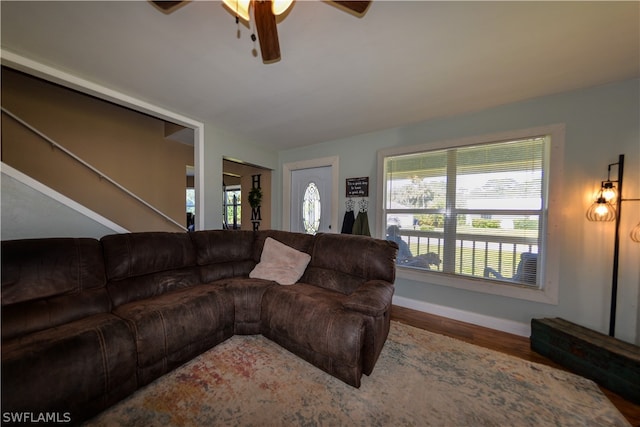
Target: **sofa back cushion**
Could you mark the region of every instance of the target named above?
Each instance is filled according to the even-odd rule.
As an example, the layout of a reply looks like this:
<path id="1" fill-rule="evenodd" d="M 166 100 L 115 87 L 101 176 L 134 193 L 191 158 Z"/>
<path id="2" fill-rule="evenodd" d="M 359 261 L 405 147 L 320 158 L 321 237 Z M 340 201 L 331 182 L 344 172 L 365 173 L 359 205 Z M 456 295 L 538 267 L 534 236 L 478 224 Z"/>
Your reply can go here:
<path id="1" fill-rule="evenodd" d="M 110 303 L 105 287 L 106 282 L 101 245 L 96 239 L 61 238 L 44 238 L 21 240 L 3 241 L 1 248 L 2 336 L 3 340 L 46 329 L 91 315 L 110 311 Z"/>
<path id="2" fill-rule="evenodd" d="M 348 295 L 354 291 L 363 283 L 370 280 L 381 280 L 391 283 L 395 281 L 395 260 L 398 246 L 393 242 L 356 235 L 319 233 L 315 237 L 311 261 L 301 281 Z"/>
<path id="3" fill-rule="evenodd" d="M 196 252 L 190 237 L 188 233 L 156 232 L 141 232 L 110 235 L 101 238 L 104 254 L 106 275 L 109 282 L 107 287 L 114 305 L 118 306 L 128 302 L 152 297 L 176 289 L 192 286 L 200 282 L 196 265 Z"/>
<path id="4" fill-rule="evenodd" d="M 270 237 L 281 243 L 297 250 L 311 255 L 314 243 L 314 236 L 308 234 L 275 230 L 264 230 L 255 232 L 255 242 L 253 251 L 253 257 L 256 263 L 260 262 L 262 252 L 266 239 Z"/>
<path id="5" fill-rule="evenodd" d="M 116 280 L 195 265 L 196 256 L 194 248 L 188 233 L 156 232 L 143 232 L 141 233 L 129 233 L 109 235 L 102 238 L 101 241 L 104 249 L 106 273 L 109 280 Z"/>
<path id="6" fill-rule="evenodd" d="M 204 284 L 217 280 L 240 276 L 247 276 L 256 264 L 253 257 L 254 237 L 254 232 L 237 230 L 208 230 L 189 233 L 197 252 L 197 263 L 200 267 L 201 280 Z"/>

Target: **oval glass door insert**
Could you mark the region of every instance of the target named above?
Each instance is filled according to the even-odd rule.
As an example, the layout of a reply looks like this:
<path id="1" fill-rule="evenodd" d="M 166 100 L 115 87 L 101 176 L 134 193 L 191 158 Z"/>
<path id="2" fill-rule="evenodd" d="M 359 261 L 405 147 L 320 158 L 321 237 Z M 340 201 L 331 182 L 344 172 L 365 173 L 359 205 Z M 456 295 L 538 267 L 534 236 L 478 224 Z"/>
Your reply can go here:
<path id="1" fill-rule="evenodd" d="M 319 190 L 315 183 L 311 181 L 308 185 L 305 190 L 303 198 L 302 211 L 303 225 L 304 229 L 307 234 L 316 234 L 319 228 L 321 213 L 321 204 Z"/>

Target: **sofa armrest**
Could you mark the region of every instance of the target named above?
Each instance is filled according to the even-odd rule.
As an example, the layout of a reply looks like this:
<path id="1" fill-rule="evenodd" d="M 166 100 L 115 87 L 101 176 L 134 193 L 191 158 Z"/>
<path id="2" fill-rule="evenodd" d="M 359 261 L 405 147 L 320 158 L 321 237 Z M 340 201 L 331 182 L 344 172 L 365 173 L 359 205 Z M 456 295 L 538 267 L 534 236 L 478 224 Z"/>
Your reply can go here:
<path id="1" fill-rule="evenodd" d="M 369 315 L 374 316 L 380 316 L 390 307 L 394 290 L 394 285 L 388 282 L 381 280 L 372 280 L 362 284 L 351 294 L 343 301 L 343 307 Z"/>

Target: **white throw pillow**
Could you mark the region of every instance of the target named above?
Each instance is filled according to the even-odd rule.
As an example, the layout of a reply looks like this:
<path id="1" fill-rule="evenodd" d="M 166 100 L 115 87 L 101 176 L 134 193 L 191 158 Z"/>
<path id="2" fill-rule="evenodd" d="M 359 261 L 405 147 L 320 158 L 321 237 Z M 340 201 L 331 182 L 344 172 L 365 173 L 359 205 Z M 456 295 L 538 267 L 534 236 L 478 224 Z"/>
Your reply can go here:
<path id="1" fill-rule="evenodd" d="M 303 274 L 312 257 L 309 254 L 299 251 L 284 244 L 270 237 L 268 237 L 265 241 L 260 261 L 251 272 L 249 276 L 252 278 L 257 278 L 271 280 L 283 285 L 291 285 L 297 282 Z"/>

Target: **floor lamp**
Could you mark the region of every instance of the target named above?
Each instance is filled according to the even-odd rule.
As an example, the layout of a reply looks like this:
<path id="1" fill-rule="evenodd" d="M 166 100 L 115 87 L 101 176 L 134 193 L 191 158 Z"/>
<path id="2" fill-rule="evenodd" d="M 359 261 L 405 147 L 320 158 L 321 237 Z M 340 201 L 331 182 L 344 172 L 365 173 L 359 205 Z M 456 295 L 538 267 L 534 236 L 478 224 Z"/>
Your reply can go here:
<path id="1" fill-rule="evenodd" d="M 591 205 L 586 214 L 588 220 L 593 221 L 615 221 L 615 233 L 613 263 L 610 315 L 609 330 L 609 336 L 615 337 L 615 330 L 618 284 L 619 256 L 620 228 L 620 222 L 622 206 L 622 201 L 639 201 L 640 199 L 626 199 L 622 197 L 623 178 L 624 168 L 624 154 L 619 154 L 619 161 L 608 165 L 608 173 L 607 180 L 601 182 L 601 187 L 595 202 Z M 640 223 L 638 223 L 631 232 L 630 236 L 633 241 L 640 243 Z M 611 180 L 611 170 L 613 166 L 617 166 L 617 179 Z"/>

